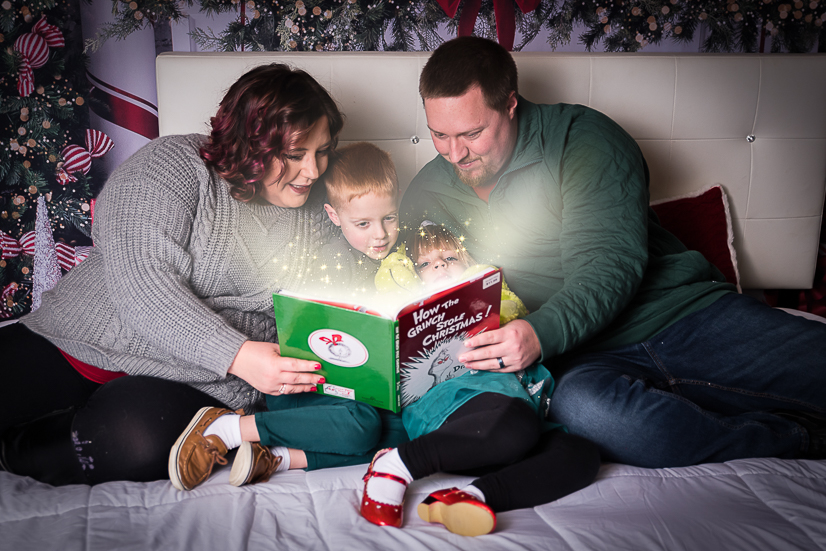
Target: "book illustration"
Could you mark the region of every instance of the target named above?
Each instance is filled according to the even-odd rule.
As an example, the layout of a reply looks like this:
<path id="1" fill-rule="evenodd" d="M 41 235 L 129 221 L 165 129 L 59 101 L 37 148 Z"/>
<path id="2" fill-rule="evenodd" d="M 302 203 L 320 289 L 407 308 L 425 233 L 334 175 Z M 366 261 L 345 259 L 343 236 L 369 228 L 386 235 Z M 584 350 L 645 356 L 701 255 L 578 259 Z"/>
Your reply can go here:
<path id="1" fill-rule="evenodd" d="M 411 404 L 420 398 L 429 390 L 436 385 L 459 376 L 469 370 L 457 360 L 458 356 L 469 350 L 462 342 L 471 336 L 465 331 L 455 336 L 436 343 L 431 347 L 423 349 L 401 364 L 401 407 Z"/>
<path id="2" fill-rule="evenodd" d="M 369 358 L 369 354 L 365 345 L 356 338 L 342 331 L 324 328 L 312 332 L 308 338 L 308 344 L 311 350 L 321 359 L 338 366 L 345 367 L 357 367 L 365 364 Z"/>
<path id="3" fill-rule="evenodd" d="M 326 381 L 318 387 L 318 393 L 356 400 L 396 412 L 419 399 L 433 386 L 459 376 L 468 369 L 456 359 L 468 349 L 463 344 L 466 339 L 483 331 L 498 328 L 501 299 L 501 271 L 492 268 L 432 294 L 419 297 L 402 305 L 394 305 L 386 298 L 367 307 L 322 299 L 281 293 L 273 296 L 278 335 L 282 355 L 311 360 L 320 360 Z"/>

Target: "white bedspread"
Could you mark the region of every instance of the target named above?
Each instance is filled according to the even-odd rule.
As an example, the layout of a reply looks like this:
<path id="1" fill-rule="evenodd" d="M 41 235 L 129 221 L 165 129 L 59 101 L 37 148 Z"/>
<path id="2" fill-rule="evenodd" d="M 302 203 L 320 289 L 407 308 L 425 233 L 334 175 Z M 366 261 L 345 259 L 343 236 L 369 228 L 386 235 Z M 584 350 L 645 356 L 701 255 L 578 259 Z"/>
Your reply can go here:
<path id="1" fill-rule="evenodd" d="M 185 549 L 211 551 L 295 549 L 306 550 L 471 549 L 478 551 L 509 549 L 550 550 L 598 549 L 731 551 L 796 550 L 826 551 L 826 462 L 755 459 L 685 468 L 649 470 L 609 464 L 604 465 L 594 485 L 554 503 L 532 509 L 500 513 L 495 533 L 477 538 L 462 538 L 418 519 L 414 508 L 432 490 L 451 485 L 460 485 L 471 479 L 440 474 L 414 483 L 408 492 L 404 529 L 377 527 L 362 519 L 357 511 L 366 465 L 317 471 L 280 473 L 265 484 L 236 488 L 228 484 L 229 468 L 223 467 L 205 484 L 190 492 L 178 492 L 167 482 L 141 483 L 115 482 L 92 487 L 78 486 L 55 488 L 0 471 L 0 550 L 162 550 Z"/>

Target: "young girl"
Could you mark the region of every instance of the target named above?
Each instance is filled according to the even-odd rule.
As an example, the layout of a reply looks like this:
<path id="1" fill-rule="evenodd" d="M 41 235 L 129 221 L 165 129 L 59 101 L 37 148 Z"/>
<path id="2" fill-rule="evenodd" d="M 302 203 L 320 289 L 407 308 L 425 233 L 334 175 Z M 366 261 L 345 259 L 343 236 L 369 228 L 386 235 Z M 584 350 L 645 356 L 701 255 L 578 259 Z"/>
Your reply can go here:
<path id="1" fill-rule="evenodd" d="M 431 493 L 418 507 L 418 514 L 424 521 L 441 523 L 454 533 L 471 536 L 487 534 L 496 527 L 495 513 L 548 503 L 584 487 L 593 482 L 600 465 L 599 452 L 594 444 L 560 430 L 549 430 L 560 426 L 544 422 L 544 408 L 539 407 L 542 395 L 551 395 L 553 380 L 544 365 L 536 364 L 518 374 L 489 371 L 471 371 L 433 387 L 421 399 L 402 410 L 402 419 L 411 440 L 396 448 L 379 451 L 368 468 L 361 508 L 362 515 L 375 524 L 401 527 L 405 489 L 410 482 L 437 472 L 444 472 L 480 476 L 464 489 L 450 488 Z M 439 287 L 462 276 L 474 263 L 458 239 L 442 226 L 428 225 L 420 228 L 413 241 L 411 252 L 417 273 L 427 287 Z M 503 310 L 527 314 L 518 298 L 511 293 L 505 299 L 514 302 Z"/>

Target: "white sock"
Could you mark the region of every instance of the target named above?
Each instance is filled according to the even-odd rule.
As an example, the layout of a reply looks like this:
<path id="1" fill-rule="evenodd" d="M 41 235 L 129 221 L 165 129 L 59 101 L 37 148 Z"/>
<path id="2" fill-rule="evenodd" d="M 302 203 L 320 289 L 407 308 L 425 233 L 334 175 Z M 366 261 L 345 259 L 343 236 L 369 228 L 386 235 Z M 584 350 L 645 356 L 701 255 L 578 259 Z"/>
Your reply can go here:
<path id="1" fill-rule="evenodd" d="M 208 426 L 203 436 L 207 436 L 214 435 L 218 436 L 229 450 L 239 447 L 242 443 L 242 439 L 240 425 L 240 415 L 228 413 L 220 417 Z"/>
<path id="2" fill-rule="evenodd" d="M 462 491 L 469 494 L 473 496 L 483 503 L 485 502 L 485 497 L 483 492 L 479 489 L 473 485 L 470 485 L 462 489 Z"/>
<path id="3" fill-rule="evenodd" d="M 275 446 L 270 448 L 270 450 L 274 455 L 282 458 L 282 460 L 278 467 L 276 468 L 276 472 L 280 472 L 289 470 L 291 461 L 290 460 L 290 456 L 288 448 L 279 446 Z"/>
<path id="4" fill-rule="evenodd" d="M 367 483 L 365 490 L 370 498 L 381 503 L 391 505 L 399 505 L 403 503 L 406 486 L 393 480 L 381 477 L 371 477 Z M 374 461 L 373 470 L 376 472 L 382 472 L 395 475 L 404 480 L 408 483 L 412 482 L 413 478 L 400 456 L 396 448 Z"/>

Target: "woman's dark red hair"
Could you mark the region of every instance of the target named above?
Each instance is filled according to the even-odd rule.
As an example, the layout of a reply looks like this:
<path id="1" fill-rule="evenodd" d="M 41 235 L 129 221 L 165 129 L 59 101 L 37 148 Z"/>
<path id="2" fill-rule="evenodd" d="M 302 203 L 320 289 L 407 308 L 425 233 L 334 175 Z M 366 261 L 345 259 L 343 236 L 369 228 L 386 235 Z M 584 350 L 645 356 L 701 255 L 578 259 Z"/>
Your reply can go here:
<path id="1" fill-rule="evenodd" d="M 343 124 L 343 117 L 334 101 L 322 86 L 306 72 L 281 64 L 271 64 L 255 68 L 240 77 L 231 87 L 221 102 L 216 116 L 211 118 L 212 129 L 209 140 L 199 151 L 205 163 L 231 184 L 231 196 L 242 201 L 248 201 L 258 196 L 263 186 L 262 180 L 273 159 L 280 159 L 282 168 L 279 178 L 283 175 L 286 153 L 303 138 L 319 119 L 326 116 L 334 146 Z"/>

